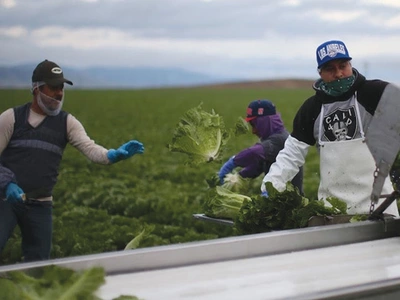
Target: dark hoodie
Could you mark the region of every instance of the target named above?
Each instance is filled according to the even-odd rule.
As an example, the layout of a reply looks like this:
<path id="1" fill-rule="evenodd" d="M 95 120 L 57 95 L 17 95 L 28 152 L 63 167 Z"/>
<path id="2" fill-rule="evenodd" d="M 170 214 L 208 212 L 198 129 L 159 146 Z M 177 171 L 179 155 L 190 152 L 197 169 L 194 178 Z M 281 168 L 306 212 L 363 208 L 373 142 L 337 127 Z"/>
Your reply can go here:
<path id="1" fill-rule="evenodd" d="M 318 125 L 315 123 L 321 111 L 322 104 L 326 104 L 344 101 L 348 101 L 357 92 L 357 100 L 360 105 L 364 107 L 365 111 L 371 115 L 373 115 L 383 92 L 388 83 L 381 80 L 368 80 L 361 74 L 357 70 L 353 68 L 353 73 L 356 77 L 354 83 L 348 92 L 336 97 L 327 95 L 320 89 L 318 87 L 322 80 L 320 79 L 314 83 L 313 87 L 316 93 L 305 101 L 295 116 L 293 123 L 293 129 L 291 136 L 310 145 L 315 145 L 318 134 Z"/>

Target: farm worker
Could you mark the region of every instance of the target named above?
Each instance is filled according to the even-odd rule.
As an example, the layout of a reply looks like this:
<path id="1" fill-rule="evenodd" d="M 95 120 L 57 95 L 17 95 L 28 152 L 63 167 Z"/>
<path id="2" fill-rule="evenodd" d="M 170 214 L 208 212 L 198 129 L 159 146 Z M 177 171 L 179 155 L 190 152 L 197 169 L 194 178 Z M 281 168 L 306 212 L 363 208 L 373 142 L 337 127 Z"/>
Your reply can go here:
<path id="1" fill-rule="evenodd" d="M 237 173 L 244 178 L 255 178 L 264 173 L 268 173 L 271 164 L 275 162 L 276 157 L 279 152 L 284 146 L 285 141 L 289 135 L 288 131 L 285 128 L 280 115 L 276 110 L 275 104 L 268 100 L 257 100 L 250 102 L 247 108 L 247 116 L 245 119 L 252 126 L 252 133 L 258 136 L 260 140 L 252 146 L 243 150 L 229 159 L 219 170 L 219 175 L 220 183 L 223 184 L 225 176 L 237 167 L 243 168 Z M 303 171 L 301 167 L 291 182 L 296 186 L 302 195 L 303 189 L 302 185 L 303 179 Z"/>
<path id="2" fill-rule="evenodd" d="M 338 40 L 330 40 L 319 45 L 316 50 L 317 69 L 320 77 L 312 86 L 316 93 L 306 100 L 297 112 L 293 122 L 293 130 L 286 141 L 284 149 L 280 152 L 270 170 L 262 180 L 261 190 L 266 191 L 265 182 L 271 182 L 275 189 L 282 192 L 285 188 L 285 183 L 293 178 L 303 164 L 310 146 L 316 145 L 320 159 L 320 182 L 318 192 L 318 199 L 325 199 L 330 196 L 346 201 L 348 208 L 348 214 L 369 214 L 371 205 L 371 195 L 376 165 L 371 153 L 365 141 L 365 134 L 380 99 L 384 97 L 387 88 L 395 88 L 393 84 L 380 80 L 368 80 L 352 66 L 350 56 L 347 48 L 343 42 Z M 384 212 L 395 216 L 399 216 L 396 200 Z M 382 194 L 390 194 L 393 190 L 389 176 L 385 182 Z"/>
<path id="3" fill-rule="evenodd" d="M 32 101 L 20 106 L 8 109 L 0 115 L 0 191 L 2 200 L 0 200 L 0 253 L 18 223 L 21 230 L 22 242 L 21 246 L 25 261 L 32 261 L 49 259 L 50 255 L 52 235 L 52 213 L 53 189 L 57 180 L 59 166 L 65 148 L 68 143 L 75 147 L 91 161 L 101 164 L 112 164 L 144 152 L 144 147 L 141 142 L 134 140 L 129 141 L 116 149 L 107 149 L 95 143 L 87 134 L 81 123 L 72 115 L 62 110 L 64 99 L 64 84 L 73 84 L 70 80 L 66 79 L 60 66 L 50 60 L 44 60 L 37 65 L 33 72 L 32 79 Z"/>

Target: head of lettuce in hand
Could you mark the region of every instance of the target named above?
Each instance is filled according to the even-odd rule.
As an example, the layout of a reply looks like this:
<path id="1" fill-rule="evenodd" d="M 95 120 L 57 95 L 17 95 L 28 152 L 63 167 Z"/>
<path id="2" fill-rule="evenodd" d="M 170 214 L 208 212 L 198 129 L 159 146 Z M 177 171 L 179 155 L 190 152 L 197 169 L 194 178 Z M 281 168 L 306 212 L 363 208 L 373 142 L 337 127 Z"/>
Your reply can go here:
<path id="1" fill-rule="evenodd" d="M 179 152 L 187 154 L 189 158 L 188 163 L 194 165 L 217 160 L 229 138 L 229 134 L 225 129 L 223 118 L 213 111 L 211 113 L 207 112 L 202 109 L 202 103 L 200 105 L 187 111 L 182 117 L 174 131 L 172 141 L 168 146 L 169 150 L 172 152 Z"/>
<path id="2" fill-rule="evenodd" d="M 241 208 L 245 200 L 251 201 L 250 197 L 245 195 L 239 194 L 221 186 L 217 186 L 210 189 L 208 192 L 207 198 L 203 205 L 205 215 L 210 217 L 217 218 L 235 220 L 238 215 Z"/>

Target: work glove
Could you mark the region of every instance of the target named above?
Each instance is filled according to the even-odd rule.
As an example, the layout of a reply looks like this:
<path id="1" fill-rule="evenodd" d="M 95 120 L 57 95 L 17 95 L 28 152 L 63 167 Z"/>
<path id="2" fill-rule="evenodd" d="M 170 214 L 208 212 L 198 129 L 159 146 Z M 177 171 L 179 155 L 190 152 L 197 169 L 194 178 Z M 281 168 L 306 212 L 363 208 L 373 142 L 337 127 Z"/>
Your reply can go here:
<path id="1" fill-rule="evenodd" d="M 226 175 L 227 174 L 231 172 L 236 166 L 234 162 L 234 156 L 232 156 L 221 168 L 219 171 L 218 175 L 220 180 L 220 184 L 222 184 L 224 183 L 224 179 Z"/>
<path id="2" fill-rule="evenodd" d="M 6 200 L 7 202 L 12 203 L 23 202 L 24 192 L 18 185 L 12 182 L 10 182 L 6 187 Z"/>
<path id="3" fill-rule="evenodd" d="M 144 147 L 142 143 L 138 141 L 134 140 L 132 140 L 120 146 L 116 151 L 115 149 L 111 149 L 107 152 L 107 156 L 109 160 L 111 163 L 115 163 L 121 160 L 124 160 L 131 157 L 136 154 L 142 154 L 144 151 Z"/>

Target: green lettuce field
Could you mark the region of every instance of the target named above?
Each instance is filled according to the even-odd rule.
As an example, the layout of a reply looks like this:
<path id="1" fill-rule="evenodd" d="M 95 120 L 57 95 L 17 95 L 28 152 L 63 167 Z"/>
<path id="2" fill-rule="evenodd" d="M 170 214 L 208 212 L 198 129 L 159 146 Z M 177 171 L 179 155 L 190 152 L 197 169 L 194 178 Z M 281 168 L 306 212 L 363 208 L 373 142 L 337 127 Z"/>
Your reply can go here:
<path id="1" fill-rule="evenodd" d="M 89 161 L 73 147 L 67 145 L 54 195 L 54 226 L 52 258 L 123 250 L 130 241 L 144 231 L 144 237 L 137 247 L 147 247 L 211 239 L 236 235 L 235 231 L 229 226 L 206 223 L 193 218 L 192 213 L 201 213 L 208 186 L 205 180 L 218 171 L 223 161 L 244 148 L 256 142 L 257 138 L 250 133 L 230 139 L 221 162 L 212 162 L 195 168 L 185 164 L 186 154 L 169 152 L 167 145 L 171 140 L 174 129 L 183 114 L 188 110 L 203 103 L 203 109 L 209 111 L 213 110 L 223 117 L 226 128 L 232 128 L 239 116 L 244 117 L 248 103 L 256 98 L 273 100 L 282 116 L 287 128 L 291 132 L 293 117 L 304 100 L 312 94 L 311 88 L 302 90 L 292 89 L 279 90 L 263 89 L 214 89 L 208 88 L 136 90 L 67 90 L 64 108 L 80 120 L 91 138 L 107 148 L 116 148 L 130 139 L 137 139 L 145 145 L 145 153 L 111 166 L 97 165 Z M 305 167 L 305 178 L 304 185 L 306 197 L 315 198 L 318 184 L 318 159 L 314 147 L 309 153 Z M 0 90 L 0 111 L 31 101 L 30 90 Z M 15 230 L 0 258 L 0 264 L 4 265 L 21 261 L 19 230 Z M 258 190 L 262 178 L 254 179 L 254 186 Z"/>

